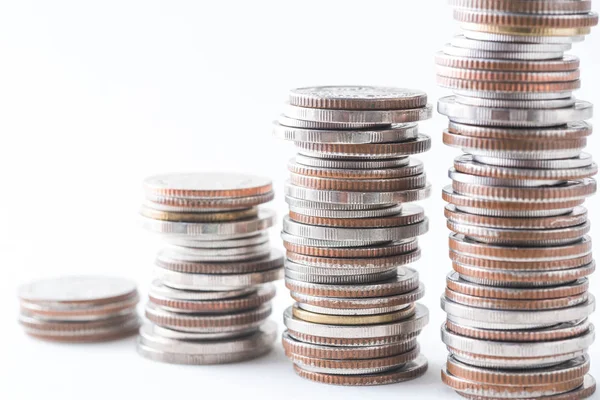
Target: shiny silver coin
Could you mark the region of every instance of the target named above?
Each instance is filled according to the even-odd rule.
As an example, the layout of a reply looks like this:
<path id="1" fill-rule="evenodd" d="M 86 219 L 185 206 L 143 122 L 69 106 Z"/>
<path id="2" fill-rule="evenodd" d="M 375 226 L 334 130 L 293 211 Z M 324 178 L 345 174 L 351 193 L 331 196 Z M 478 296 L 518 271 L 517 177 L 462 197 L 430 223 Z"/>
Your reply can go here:
<path id="1" fill-rule="evenodd" d="M 506 60 L 522 60 L 526 61 L 541 60 L 548 60 L 563 58 L 563 51 L 531 52 L 501 51 L 490 51 L 473 49 L 458 47 L 451 44 L 446 44 L 443 49 L 443 52 L 448 55 L 461 57 Z"/>
<path id="2" fill-rule="evenodd" d="M 473 155 L 473 160 L 478 163 L 503 167 L 510 168 L 520 168 L 534 170 L 566 170 L 580 168 L 589 168 L 594 165 L 593 160 L 591 155 L 587 153 L 582 153 L 574 157 L 563 159 L 508 159 L 478 155 Z"/>
<path id="3" fill-rule="evenodd" d="M 169 256 L 173 259 L 182 261 L 199 262 L 230 262 L 260 258 L 268 255 L 271 251 L 270 242 L 235 248 L 212 249 L 172 246 L 168 246 Z"/>
<path id="4" fill-rule="evenodd" d="M 281 114 L 279 117 L 277 122 L 281 125 L 291 127 L 305 129 L 337 130 L 373 129 L 384 129 L 391 128 L 392 124 L 386 123 L 382 124 L 378 123 L 355 123 L 333 122 L 321 122 L 297 119 L 288 117 L 288 116 Z"/>
<path id="5" fill-rule="evenodd" d="M 416 314 L 407 319 L 401 321 L 377 325 L 373 325 L 351 326 L 318 324 L 302 320 L 297 318 L 292 315 L 292 307 L 288 307 L 284 313 L 284 323 L 287 328 L 292 331 L 308 335 L 330 338 L 352 339 L 365 338 L 375 338 L 389 336 L 395 336 L 400 340 L 408 337 L 415 332 L 422 330 L 428 324 L 428 311 L 426 307 L 420 304 L 416 304 Z"/>
<path id="6" fill-rule="evenodd" d="M 453 89 L 453 94 L 465 97 L 473 97 L 498 100 L 511 100 L 534 101 L 563 99 L 572 97 L 572 91 L 556 92 L 510 92 L 488 91 L 465 90 Z"/>
<path id="7" fill-rule="evenodd" d="M 345 110 L 349 109 L 370 110 L 408 109 L 426 106 L 427 100 L 427 96 L 424 92 L 411 89 L 398 88 L 393 87 L 348 85 L 346 86 L 321 86 L 298 88 L 290 90 L 289 97 L 290 104 L 297 106 L 304 107 L 326 109 L 340 109 Z"/>
<path id="8" fill-rule="evenodd" d="M 317 267 L 299 264 L 287 260 L 286 269 L 286 276 L 295 279 L 306 281 L 306 280 L 295 278 L 287 272 L 294 272 L 301 275 L 316 276 L 323 276 L 338 277 L 342 279 L 366 279 L 358 277 L 347 278 L 348 276 L 357 275 L 362 275 L 371 276 L 374 274 L 380 274 L 389 272 L 392 270 L 396 271 L 398 267 L 392 267 L 388 266 L 382 267 L 354 267 L 350 264 L 342 267 Z"/>
<path id="9" fill-rule="evenodd" d="M 500 186 L 517 188 L 520 187 L 532 188 L 544 186 L 557 186 L 565 182 L 559 179 L 554 180 L 532 179 L 514 179 L 491 177 L 473 175 L 465 173 L 457 172 L 455 168 L 451 167 L 448 172 L 448 177 L 455 182 L 465 183 L 475 185 L 489 186 L 496 187 Z"/>
<path id="10" fill-rule="evenodd" d="M 303 215 L 324 218 L 333 218 L 337 219 L 354 218 L 374 218 L 390 216 L 400 213 L 402 210 L 402 205 L 396 205 L 385 208 L 370 210 L 327 210 L 311 208 L 303 208 L 290 206 L 289 209 L 292 212 Z"/>
<path id="11" fill-rule="evenodd" d="M 289 196 L 285 196 L 286 203 L 291 207 L 295 207 L 307 209 L 309 208 L 318 210 L 331 211 L 351 211 L 374 210 L 379 210 L 386 209 L 395 205 L 398 202 L 394 202 L 379 204 L 354 204 L 334 203 L 330 203 L 307 200 L 296 198 Z"/>
<path id="12" fill-rule="evenodd" d="M 576 99 L 573 97 L 563 99 L 543 100 L 513 100 L 491 99 L 456 95 L 455 99 L 457 103 L 470 106 L 494 108 L 528 109 L 552 109 L 570 107 L 576 103 Z"/>
<path id="13" fill-rule="evenodd" d="M 294 185 L 287 181 L 284 187 L 286 196 L 298 199 L 321 203 L 326 203 L 358 205 L 380 205 L 380 208 L 396 203 L 407 203 L 422 200 L 430 196 L 431 189 L 431 185 L 429 184 L 422 188 L 393 192 L 361 192 L 339 191 L 309 189 Z"/>
<path id="14" fill-rule="evenodd" d="M 332 308 L 316 306 L 302 303 L 295 303 L 298 307 L 304 310 L 320 314 L 348 316 L 356 316 L 371 315 L 384 314 L 404 310 L 410 307 L 412 304 L 406 304 L 394 306 L 374 308 L 357 308 L 353 309 L 343 308 Z"/>
<path id="15" fill-rule="evenodd" d="M 168 339 L 179 340 L 202 341 L 207 341 L 238 338 L 250 335 L 256 333 L 262 325 L 269 322 L 260 321 L 254 324 L 249 324 L 248 327 L 234 331 L 203 333 L 182 331 L 166 328 L 153 324 L 151 324 L 153 331 L 160 336 Z"/>
<path id="16" fill-rule="evenodd" d="M 151 283 L 149 290 L 150 295 L 186 301 L 211 301 L 228 299 L 250 295 L 256 292 L 260 286 L 254 286 L 240 289 L 223 291 L 196 291 L 175 289 L 165 285 L 160 280 L 156 279 Z"/>
<path id="17" fill-rule="evenodd" d="M 344 110 L 307 108 L 290 105 L 285 105 L 284 114 L 291 118 L 319 122 L 329 122 L 349 124 L 356 124 L 360 126 L 364 124 L 398 124 L 414 122 L 430 119 L 432 115 L 433 108 L 430 103 L 423 107 L 409 109 L 395 110 Z"/>
<path id="18" fill-rule="evenodd" d="M 560 109 L 548 110 L 525 110 L 501 108 L 491 108 L 468 106 L 457 103 L 454 96 L 448 96 L 440 99 L 438 103 L 438 111 L 453 121 L 467 124 L 478 125 L 512 127 L 539 127 L 559 125 L 569 122 L 588 119 L 592 117 L 592 105 L 584 101 L 578 101 L 574 106 Z"/>
<path id="19" fill-rule="evenodd" d="M 399 124 L 393 125 L 388 128 L 365 129 L 357 130 L 336 130 L 314 129 L 299 128 L 286 126 L 278 122 L 274 122 L 273 135 L 281 139 L 297 142 L 322 143 L 335 144 L 362 144 L 375 143 L 398 142 L 415 139 L 418 134 L 418 125 L 415 123 Z"/>
<path id="20" fill-rule="evenodd" d="M 409 164 L 411 158 L 407 157 L 399 157 L 386 159 L 376 160 L 341 159 L 340 158 L 332 159 L 327 159 L 309 156 L 301 154 L 297 154 L 295 159 L 298 164 L 319 168 L 352 169 L 360 169 L 358 170 L 369 169 L 396 168 L 403 167 Z"/>
<path id="21" fill-rule="evenodd" d="M 322 240 L 303 237 L 295 235 L 282 231 L 281 233 L 281 237 L 283 241 L 289 243 L 297 245 L 314 247 L 331 248 L 344 248 L 360 246 L 360 247 L 371 246 L 380 246 L 382 243 L 376 240 L 369 241 L 365 240 L 358 241 L 350 243 L 348 241 L 332 240 Z"/>
<path id="22" fill-rule="evenodd" d="M 357 284 L 370 283 L 382 281 L 389 279 L 391 279 L 397 275 L 397 269 L 395 268 L 384 271 L 351 275 L 319 275 L 299 272 L 288 268 L 285 272 L 285 277 L 298 281 L 322 284 Z"/>
<path id="23" fill-rule="evenodd" d="M 199 249 L 226 249 L 247 246 L 253 246 L 265 243 L 267 243 L 269 239 L 269 235 L 267 231 L 262 231 L 256 234 L 239 238 L 224 239 L 218 240 L 202 240 L 202 237 L 176 236 L 163 236 L 162 239 L 171 245 Z"/>
<path id="24" fill-rule="evenodd" d="M 534 43 L 512 42 L 486 41 L 470 38 L 463 35 L 457 35 L 452 39 L 451 44 L 452 46 L 466 49 L 494 52 L 514 52 L 537 53 L 557 53 L 567 51 L 571 49 L 571 43 Z"/>
<path id="25" fill-rule="evenodd" d="M 277 268 L 269 270 L 245 274 L 225 274 L 221 275 L 199 274 L 191 274 L 172 271 L 159 267 L 155 267 L 155 276 L 159 279 L 167 286 L 178 289 L 185 290 L 214 291 L 225 291 L 241 289 L 251 286 L 275 281 L 283 278 L 284 273 L 283 268 Z"/>
<path id="26" fill-rule="evenodd" d="M 547 44 L 568 44 L 581 42 L 586 38 L 582 36 L 534 36 L 514 35 L 498 34 L 468 30 L 463 30 L 463 35 L 467 38 L 475 40 L 499 42 L 518 43 Z"/>

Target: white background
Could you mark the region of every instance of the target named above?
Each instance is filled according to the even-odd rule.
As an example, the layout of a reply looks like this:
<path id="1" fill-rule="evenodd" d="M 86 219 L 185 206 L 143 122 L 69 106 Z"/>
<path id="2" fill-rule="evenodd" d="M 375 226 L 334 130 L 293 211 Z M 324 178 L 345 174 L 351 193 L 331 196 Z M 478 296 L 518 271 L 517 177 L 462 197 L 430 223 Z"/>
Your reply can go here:
<path id="1" fill-rule="evenodd" d="M 17 325 L 16 285 L 34 278 L 70 273 L 95 273 L 121 275 L 136 280 L 144 294 L 152 277 L 151 264 L 159 242 L 136 226 L 136 215 L 142 199 L 141 180 L 150 174 L 173 171 L 244 171 L 273 177 L 278 196 L 273 205 L 281 217 L 286 211 L 282 193 L 287 161 L 295 153 L 292 144 L 271 137 L 271 121 L 278 117 L 289 88 L 325 84 L 366 84 L 410 87 L 427 91 L 432 102 L 448 93 L 435 86 L 433 55 L 458 29 L 444 1 L 251 1 L 247 2 L 149 1 L 5 1 L 0 4 L 0 206 L 1 314 L 0 398 L 51 399 L 158 398 L 330 398 L 442 398 L 453 394 L 440 383 L 439 372 L 447 354 L 438 336 L 444 316 L 438 305 L 446 274 L 450 270 L 441 189 L 447 182 L 446 171 L 458 150 L 444 147 L 440 138 L 446 119 L 439 115 L 422 125 L 422 131 L 433 136 L 433 149 L 422 157 L 434 188 L 432 199 L 422 202 L 431 220 L 431 231 L 421 242 L 424 256 L 416 265 L 429 292 L 422 301 L 430 308 L 431 321 L 421 338 L 422 351 L 431 361 L 427 376 L 409 383 L 373 388 L 339 388 L 310 383 L 295 376 L 279 345 L 269 356 L 252 363 L 211 367 L 184 367 L 146 361 L 136 354 L 133 339 L 98 345 L 56 345 L 28 339 Z M 581 57 L 583 87 L 577 97 L 599 103 L 600 33 L 595 31 L 583 44 L 576 44 L 574 52 Z M 292 302 L 281 284 L 272 318 L 280 322 L 282 309 Z M 596 344 L 591 350 L 595 375 L 600 378 L 600 348 Z M 599 222 L 598 197 L 588 201 L 592 222 Z M 598 135 L 590 140 L 588 150 L 600 157 Z M 273 245 L 281 249 L 277 226 L 273 231 Z M 594 278 L 591 287 L 595 291 L 599 278 Z"/>

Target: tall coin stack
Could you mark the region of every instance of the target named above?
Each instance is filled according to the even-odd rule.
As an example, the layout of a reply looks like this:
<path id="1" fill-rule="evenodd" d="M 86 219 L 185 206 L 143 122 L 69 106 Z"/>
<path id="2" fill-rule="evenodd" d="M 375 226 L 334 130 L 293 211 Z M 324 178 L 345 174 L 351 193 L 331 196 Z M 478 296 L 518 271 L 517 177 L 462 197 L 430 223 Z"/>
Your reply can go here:
<path id="1" fill-rule="evenodd" d="M 431 118 L 432 108 L 423 92 L 385 87 L 333 86 L 292 89 L 284 114 L 275 124 L 274 135 L 294 142 L 299 154 L 289 162 L 290 179 L 285 186 L 286 201 L 289 206 L 289 215 L 284 217 L 282 237 L 288 254 L 285 263 L 286 285 L 296 303 L 285 311 L 283 343 L 286 354 L 293 362 L 297 374 L 313 381 L 342 385 L 377 385 L 404 381 L 421 376 L 427 370 L 427 360 L 420 353 L 416 338 L 428 321 L 428 310 L 417 302 L 424 293 L 417 271 L 403 266 L 418 259 L 420 254 L 416 238 L 428 230 L 428 222 L 421 207 L 407 203 L 426 198 L 430 193 L 422 163 L 407 156 L 429 150 L 430 138 L 419 133 L 416 121 Z"/>
<path id="2" fill-rule="evenodd" d="M 448 319 L 442 327 L 442 338 L 450 353 L 442 373 L 443 381 L 462 396 L 473 399 L 527 398 L 562 399 L 583 399 L 595 391 L 595 380 L 590 376 L 587 349 L 594 341 L 594 328 L 587 319 L 595 307 L 594 297 L 588 293 L 588 277 L 594 270 L 586 209 L 581 204 L 596 191 L 596 183 L 591 177 L 598 171 L 589 154 L 581 153 L 593 128 L 584 121 L 592 116 L 592 104 L 572 98 L 572 92 L 579 87 L 579 59 L 562 54 L 583 37 L 598 20 L 587 0 L 521 1 L 451 0 L 455 19 L 461 23 L 463 33 L 452 40 L 436 58 L 439 85 L 454 90 L 455 95 L 440 99 L 437 110 L 449 118 L 449 125 L 443 136 L 445 144 L 462 149 L 465 154 L 456 158 L 449 172 L 453 184 L 443 189 L 443 198 L 449 203 L 445 209 L 450 235 L 450 255 L 454 271 L 447 275 L 447 287 L 441 302 Z"/>
<path id="3" fill-rule="evenodd" d="M 141 328 L 138 346 L 139 353 L 148 358 L 165 362 L 187 364 L 211 364 L 235 362 L 254 358 L 269 352 L 276 338 L 276 325 L 266 321 L 271 312 L 270 300 L 275 296 L 275 287 L 271 282 L 283 278 L 283 256 L 270 248 L 267 230 L 276 221 L 273 211 L 257 207 L 273 199 L 272 183 L 268 179 L 246 175 L 215 173 L 195 174 L 154 175 L 144 181 L 146 201 L 141 211 L 143 227 L 161 235 L 167 245 L 158 253 L 155 262 L 156 280 L 152 283 L 145 314 L 150 322 Z"/>

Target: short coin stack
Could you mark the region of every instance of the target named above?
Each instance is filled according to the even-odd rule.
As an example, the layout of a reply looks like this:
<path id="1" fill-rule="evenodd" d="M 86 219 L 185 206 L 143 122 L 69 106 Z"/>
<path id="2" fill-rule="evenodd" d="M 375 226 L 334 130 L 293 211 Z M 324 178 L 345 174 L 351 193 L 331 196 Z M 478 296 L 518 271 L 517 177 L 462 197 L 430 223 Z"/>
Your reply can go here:
<path id="1" fill-rule="evenodd" d="M 19 321 L 28 335 L 45 340 L 65 342 L 96 342 L 112 340 L 132 335 L 139 329 L 139 318 L 135 308 L 139 300 L 135 283 L 124 279 L 96 276 L 70 276 L 37 281 L 24 285 L 19 290 L 21 313 Z"/>
<path id="2" fill-rule="evenodd" d="M 422 208 L 408 203 L 427 197 L 430 192 L 421 162 L 407 156 L 429 150 L 431 138 L 418 132 L 417 122 L 431 117 L 431 109 L 425 93 L 397 88 L 353 86 L 335 86 L 293 89 L 284 115 L 275 123 L 274 135 L 295 142 L 299 154 L 289 162 L 290 179 L 285 186 L 289 215 L 284 218 L 282 236 L 287 253 L 285 281 L 296 303 L 285 311 L 283 342 L 286 354 L 293 362 L 298 375 L 318 382 L 343 385 L 376 385 L 405 381 L 422 375 L 427 370 L 427 361 L 420 353 L 416 338 L 428 321 L 428 310 L 416 302 L 425 294 L 416 271 L 402 266 L 418 259 L 420 254 L 416 238 L 427 231 L 428 224 Z"/>
<path id="3" fill-rule="evenodd" d="M 272 183 L 267 179 L 246 175 L 214 173 L 192 173 L 153 176 L 144 181 L 146 201 L 141 211 L 143 227 L 158 234 L 168 243 L 158 254 L 155 261 L 156 280 L 151 284 L 145 316 L 152 322 L 141 327 L 138 350 L 145 357 L 164 362 L 188 364 L 211 364 L 235 362 L 254 358 L 269 352 L 276 338 L 276 325 L 266 321 L 271 312 L 270 300 L 275 296 L 275 287 L 271 282 L 283 278 L 283 256 L 270 248 L 267 230 L 276 221 L 273 211 L 257 207 L 273 198 Z"/>
<path id="4" fill-rule="evenodd" d="M 455 19 L 462 23 L 463 34 L 454 38 L 437 57 L 438 82 L 456 94 L 439 100 L 438 110 L 451 120 L 443 136 L 446 144 L 463 150 L 467 154 L 457 157 L 449 173 L 453 185 L 444 188 L 443 197 L 449 204 L 445 209 L 450 235 L 450 254 L 454 271 L 447 276 L 447 287 L 441 302 L 448 319 L 442 327 L 442 338 L 450 353 L 442 375 L 443 381 L 464 397 L 476 399 L 520 398 L 583 399 L 595 391 L 595 380 L 588 374 L 590 362 L 586 351 L 594 339 L 594 328 L 587 319 L 595 307 L 594 297 L 588 293 L 588 277 L 594 270 L 587 212 L 582 203 L 597 190 L 592 176 L 598 171 L 589 154 L 581 153 L 593 128 L 584 121 L 592 116 L 592 104 L 574 99 L 571 93 L 579 87 L 579 59 L 562 54 L 583 37 L 598 20 L 587 0 L 520 1 L 452 0 Z"/>

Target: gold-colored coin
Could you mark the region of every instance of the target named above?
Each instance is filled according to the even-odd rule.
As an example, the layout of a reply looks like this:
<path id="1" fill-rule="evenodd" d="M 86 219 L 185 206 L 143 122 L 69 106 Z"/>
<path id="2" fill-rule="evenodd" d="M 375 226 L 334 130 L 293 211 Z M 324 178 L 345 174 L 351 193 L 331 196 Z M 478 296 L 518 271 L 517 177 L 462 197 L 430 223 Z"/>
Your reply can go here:
<path id="1" fill-rule="evenodd" d="M 316 313 L 301 309 L 295 305 L 292 309 L 293 317 L 309 322 L 330 325 L 362 325 L 383 324 L 397 321 L 408 318 L 415 313 L 415 306 L 414 303 L 404 309 L 390 313 L 371 315 L 359 315 L 355 316 L 341 315 L 329 315 Z"/>
<path id="2" fill-rule="evenodd" d="M 557 28 L 535 27 L 502 26 L 494 25 L 487 25 L 471 23 L 464 23 L 460 26 L 465 30 L 497 34 L 526 36 L 580 36 L 589 34 L 592 30 L 588 27 L 576 28 Z"/>
<path id="3" fill-rule="evenodd" d="M 158 210 L 150 208 L 151 207 L 142 206 L 140 212 L 142 216 L 157 220 L 177 222 L 217 222 L 247 219 L 256 217 L 258 213 L 258 208 L 254 207 L 246 209 L 220 212 L 174 212 Z"/>

